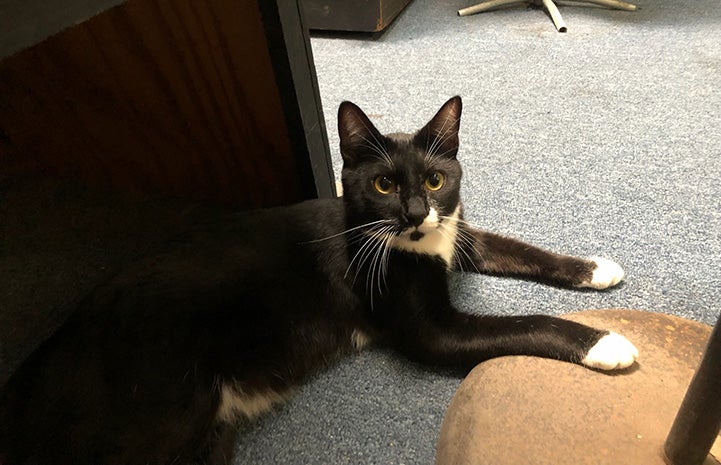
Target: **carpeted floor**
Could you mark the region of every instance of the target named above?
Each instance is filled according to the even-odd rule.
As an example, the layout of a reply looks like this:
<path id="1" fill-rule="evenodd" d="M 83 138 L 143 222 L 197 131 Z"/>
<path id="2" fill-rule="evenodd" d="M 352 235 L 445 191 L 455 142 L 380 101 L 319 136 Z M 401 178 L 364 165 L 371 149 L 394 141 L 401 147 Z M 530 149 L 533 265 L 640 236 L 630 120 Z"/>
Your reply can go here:
<path id="1" fill-rule="evenodd" d="M 314 37 L 312 43 L 336 171 L 341 173 L 335 119 L 337 104 L 346 99 L 361 105 L 384 132 L 413 131 L 423 125 L 448 97 L 458 94 L 464 98 L 460 158 L 465 167 L 464 192 L 467 219 L 486 229 L 512 235 L 557 251 L 584 256 L 596 254 L 615 259 L 625 267 L 628 279 L 621 286 L 606 292 L 575 292 L 518 281 L 480 276 L 458 276 L 452 281 L 458 305 L 468 311 L 499 313 L 562 313 L 590 308 L 627 307 L 673 314 L 712 324 L 721 310 L 721 236 L 721 12 L 717 1 L 642 0 L 636 13 L 561 6 L 569 33 L 557 34 L 550 19 L 542 10 L 518 8 L 461 18 L 455 12 L 474 0 L 415 0 L 387 31 L 378 37 L 330 36 Z M 431 372 L 384 351 L 369 351 L 341 363 L 307 384 L 289 404 L 247 427 L 240 437 L 237 464 L 431 464 L 443 413 L 461 380 L 448 374 Z"/>

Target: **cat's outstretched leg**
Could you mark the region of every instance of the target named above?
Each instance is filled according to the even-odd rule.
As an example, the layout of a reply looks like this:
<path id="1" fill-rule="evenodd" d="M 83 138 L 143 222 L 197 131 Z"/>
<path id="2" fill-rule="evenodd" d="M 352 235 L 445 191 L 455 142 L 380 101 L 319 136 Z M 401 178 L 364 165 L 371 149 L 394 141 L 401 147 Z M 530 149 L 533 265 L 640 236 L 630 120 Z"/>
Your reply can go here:
<path id="1" fill-rule="evenodd" d="M 603 370 L 621 369 L 632 366 L 639 354 L 632 343 L 622 336 L 607 330 L 594 328 L 572 321 L 547 315 L 523 315 L 511 316 L 477 315 L 460 312 L 451 305 L 447 287 L 439 287 L 447 271 L 436 261 L 421 267 L 419 257 L 412 261 L 404 255 L 398 255 L 395 259 L 404 272 L 391 275 L 392 286 L 399 291 L 388 298 L 388 303 L 393 310 L 386 313 L 397 316 L 390 321 L 398 348 L 408 356 L 427 363 L 469 369 L 489 358 L 512 355 L 527 355 L 561 360 Z M 465 248 L 454 256 L 467 259 L 459 267 L 485 273 L 521 276 L 542 281 L 552 281 L 569 286 L 587 286 L 601 289 L 618 283 L 623 278 L 623 270 L 613 262 L 600 259 L 584 259 L 556 254 L 516 240 L 466 227 L 458 236 L 458 243 Z M 423 299 L 413 298 L 421 294 Z M 404 267 L 403 260 L 410 262 Z"/>
<path id="2" fill-rule="evenodd" d="M 601 330 L 568 320 L 545 315 L 517 316 L 507 317 L 464 314 L 451 308 L 443 319 L 430 324 L 425 322 L 412 328 L 398 341 L 402 343 L 401 351 L 422 362 L 470 370 L 479 363 L 491 358 L 510 355 L 529 355 L 566 361 L 601 370 L 623 369 L 633 365 L 638 356 L 638 351 L 632 343 L 619 334 L 605 330 Z"/>
<path id="3" fill-rule="evenodd" d="M 457 243 L 456 267 L 465 271 L 475 271 L 480 273 L 507 276 L 515 276 L 543 282 L 552 282 L 569 287 L 585 287 L 597 289 L 604 289 L 618 284 L 624 277 L 624 272 L 620 265 L 610 260 L 598 257 L 591 257 L 586 259 L 554 253 L 512 238 L 472 228 L 466 225 L 459 225 L 459 239 Z"/>
<path id="4" fill-rule="evenodd" d="M 591 278 L 583 281 L 579 284 L 576 284 L 576 287 L 587 287 L 597 289 L 603 289 L 614 286 L 624 279 L 625 273 L 622 267 L 617 263 L 611 260 L 600 257 L 591 257 L 586 260 L 592 262 L 595 266 L 592 271 Z"/>

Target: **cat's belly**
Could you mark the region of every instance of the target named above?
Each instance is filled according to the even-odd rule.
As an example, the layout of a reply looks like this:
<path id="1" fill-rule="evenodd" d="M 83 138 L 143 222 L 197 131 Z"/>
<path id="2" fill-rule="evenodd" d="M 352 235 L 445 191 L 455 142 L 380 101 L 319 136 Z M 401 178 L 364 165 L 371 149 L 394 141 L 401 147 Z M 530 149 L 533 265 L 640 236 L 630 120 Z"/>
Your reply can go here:
<path id="1" fill-rule="evenodd" d="M 234 381 L 223 381 L 220 386 L 220 400 L 216 414 L 216 420 L 225 423 L 232 423 L 243 416 L 252 419 L 270 410 L 277 405 L 285 402 L 293 395 L 294 387 L 288 387 L 280 391 L 276 389 L 267 388 L 253 392 L 246 392 Z M 350 350 L 361 351 L 372 342 L 372 337 L 369 332 L 358 328 L 353 330 L 349 339 Z M 339 352 L 346 352 L 347 350 L 339 348 Z"/>
<path id="2" fill-rule="evenodd" d="M 220 401 L 216 415 L 216 420 L 221 422 L 230 423 L 234 422 L 242 416 L 252 419 L 264 413 L 277 405 L 286 401 L 292 394 L 291 390 L 281 393 L 275 391 L 271 389 L 267 389 L 261 392 L 246 393 L 232 382 L 222 383 L 220 391 Z"/>

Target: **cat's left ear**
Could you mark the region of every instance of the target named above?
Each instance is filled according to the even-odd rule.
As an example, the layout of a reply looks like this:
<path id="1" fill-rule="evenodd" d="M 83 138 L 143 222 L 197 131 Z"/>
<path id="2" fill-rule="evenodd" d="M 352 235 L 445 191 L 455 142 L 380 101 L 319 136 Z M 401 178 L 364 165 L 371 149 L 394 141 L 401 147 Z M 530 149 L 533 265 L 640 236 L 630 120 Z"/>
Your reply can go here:
<path id="1" fill-rule="evenodd" d="M 460 96 L 455 96 L 447 101 L 436 114 L 414 137 L 416 144 L 424 148 L 430 155 L 452 158 L 457 156 L 459 141 L 458 132 L 459 132 L 462 107 L 462 101 Z"/>

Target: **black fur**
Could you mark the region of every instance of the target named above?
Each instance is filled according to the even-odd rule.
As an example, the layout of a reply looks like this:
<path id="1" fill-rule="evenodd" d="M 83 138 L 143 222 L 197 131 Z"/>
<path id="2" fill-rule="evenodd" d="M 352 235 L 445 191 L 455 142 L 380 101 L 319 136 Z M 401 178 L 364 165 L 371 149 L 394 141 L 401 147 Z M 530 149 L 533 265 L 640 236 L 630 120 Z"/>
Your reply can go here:
<path id="1" fill-rule="evenodd" d="M 259 409 L 281 399 L 313 372 L 338 356 L 356 350 L 363 335 L 421 362 L 467 370 L 487 358 L 512 354 L 538 355 L 578 363 L 606 332 L 548 316 L 503 317 L 470 315 L 451 307 L 446 279 L 451 268 L 529 278 L 572 287 L 590 279 L 594 262 L 557 255 L 520 242 L 474 229 L 461 221 L 452 263 L 432 254 L 419 254 L 395 249 L 373 236 L 392 238 L 419 224 L 433 207 L 445 223 L 460 204 L 461 168 L 457 158 L 461 100 L 457 97 L 448 101 L 428 124 L 416 134 L 382 136 L 358 107 L 346 101 L 339 108 L 344 194 L 340 199 L 308 201 L 294 206 L 235 214 L 188 232 L 160 252 L 130 266 L 89 295 L 64 327 L 40 347 L 12 378 L 3 394 L 0 454 L 10 464 L 147 464 L 228 463 L 234 448 L 233 408 L 220 411 L 222 393 L 233 392 L 247 399 L 272 397 L 270 402 L 254 404 Z M 396 191 L 381 195 L 373 185 L 378 175 L 394 179 Z M 435 192 L 423 185 L 434 170 L 443 173 L 445 184 Z M 423 241 L 425 233 L 416 230 L 407 240 Z"/>

